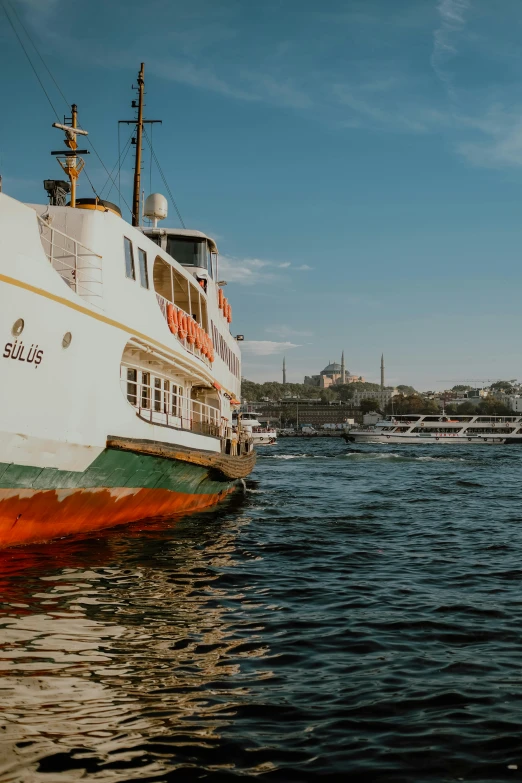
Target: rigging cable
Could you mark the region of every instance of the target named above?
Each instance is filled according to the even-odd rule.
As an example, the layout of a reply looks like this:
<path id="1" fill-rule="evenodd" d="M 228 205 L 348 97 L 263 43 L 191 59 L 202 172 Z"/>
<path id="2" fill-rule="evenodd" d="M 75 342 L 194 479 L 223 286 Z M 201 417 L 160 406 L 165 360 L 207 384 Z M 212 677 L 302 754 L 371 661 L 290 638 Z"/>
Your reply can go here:
<path id="1" fill-rule="evenodd" d="M 103 193 L 110 180 L 112 183 L 109 193 L 114 186 L 114 176 L 116 168 L 119 166 L 120 168 L 124 161 L 128 152 L 128 147 L 130 147 L 130 143 L 132 132 L 128 139 L 122 151 L 120 153 L 120 144 L 118 144 L 118 151 L 119 153 L 118 158 L 104 184 L 100 192 Z M 122 155 L 124 156 L 122 161 Z"/>
<path id="2" fill-rule="evenodd" d="M 186 227 L 180 213 L 175 200 L 169 187 L 168 183 L 162 170 L 156 155 L 152 147 L 151 142 L 148 136 L 147 132 L 145 128 L 143 128 L 143 132 L 148 143 L 151 149 L 151 154 L 158 168 L 159 172 L 176 212 L 182 227 L 185 229 Z"/>
<path id="3" fill-rule="evenodd" d="M 97 192 L 87 172 L 84 167 L 83 171 L 95 195 L 96 199 L 101 200 L 101 197 Z"/>
<path id="4" fill-rule="evenodd" d="M 67 106 L 71 106 L 41 54 L 34 41 L 15 10 L 8 0 L 0 0 L 5 14 L 12 29 L 48 101 L 59 123 L 60 117 L 18 33 L 7 11 L 8 7 L 24 32 L 54 84 Z M 152 126 L 150 140 L 144 127 L 143 131 L 149 145 L 151 154 L 149 178 L 151 191 L 152 171 L 152 159 L 154 159 L 182 227 L 186 228 L 184 222 L 152 146 Z M 125 204 L 132 215 L 132 210 L 121 192 L 121 163 L 118 172 L 118 185 L 101 158 L 91 139 L 87 136 L 86 140 L 92 149 L 112 183 L 109 195 L 114 185 L 117 189 L 120 198 Z M 84 167 L 84 172 L 95 194 L 99 198 L 93 185 Z M 118 133 L 118 163 L 121 159 L 119 133 Z M 102 188 L 102 193 L 106 186 L 107 181 Z"/>
<path id="5" fill-rule="evenodd" d="M 70 104 L 67 99 L 46 63 L 39 51 L 25 26 L 19 16 L 14 6 L 7 0 L 3 0 L 9 7 L 12 13 L 28 39 L 32 45 L 55 86 L 69 108 Z"/>
<path id="6" fill-rule="evenodd" d="M 129 141 L 124 149 L 125 153 L 125 154 L 120 162 L 119 160 L 119 170 L 121 170 L 121 168 L 125 162 L 132 145 L 131 146 L 130 139 Z M 107 198 L 109 198 L 111 191 L 112 193 L 112 189 L 114 186 L 114 182 L 108 192 Z M 107 184 L 108 183 L 108 179 L 106 183 Z"/>
<path id="7" fill-rule="evenodd" d="M 22 41 L 7 11 L 6 3 L 2 2 L 2 7 L 10 25 L 37 79 L 59 123 L 60 122 L 60 118 L 54 105 L 49 95 L 46 90 L 44 85 Z"/>
<path id="8" fill-rule="evenodd" d="M 10 5 L 9 0 L 0 0 L 7 18 L 28 60 L 35 75 L 53 110 L 58 122 L 60 122 L 60 118 L 55 107 L 52 102 L 24 45 L 12 21 L 7 12 L 7 5 L 20 25 L 50 77 L 68 108 L 71 106 L 41 54 L 34 41 L 26 28 L 23 24 L 15 9 Z M 120 196 L 131 213 L 131 209 L 121 192 L 120 188 L 116 184 L 95 147 L 90 137 L 86 137 L 86 141 L 91 147 L 106 173 L 117 188 Z M 91 187 L 94 188 L 91 182 Z"/>

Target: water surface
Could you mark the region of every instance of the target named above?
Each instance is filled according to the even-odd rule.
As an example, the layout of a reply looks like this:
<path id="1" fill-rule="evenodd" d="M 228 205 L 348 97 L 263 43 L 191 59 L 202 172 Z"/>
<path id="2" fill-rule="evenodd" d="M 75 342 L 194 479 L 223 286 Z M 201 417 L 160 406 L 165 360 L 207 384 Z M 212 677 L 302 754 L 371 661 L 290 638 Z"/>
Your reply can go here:
<path id="1" fill-rule="evenodd" d="M 312 781 L 346 779 L 353 781 L 498 781 L 522 779 L 522 452 L 515 447 L 453 446 L 350 447 L 339 439 L 287 439 L 262 452 L 245 497 L 220 510 L 166 523 L 149 522 L 82 538 L 0 552 L 0 777 L 2 783 L 53 783 L 63 781 L 225 781 L 229 780 Z"/>

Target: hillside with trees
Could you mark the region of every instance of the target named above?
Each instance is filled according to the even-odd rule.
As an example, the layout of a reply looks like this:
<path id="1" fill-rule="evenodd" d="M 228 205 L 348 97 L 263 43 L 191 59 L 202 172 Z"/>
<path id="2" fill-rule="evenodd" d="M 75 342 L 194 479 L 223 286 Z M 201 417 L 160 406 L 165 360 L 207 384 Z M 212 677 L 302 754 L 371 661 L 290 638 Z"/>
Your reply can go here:
<path id="1" fill-rule="evenodd" d="M 286 397 L 298 397 L 302 399 L 320 399 L 325 402 L 335 402 L 340 401 L 349 402 L 356 390 L 371 391 L 379 392 L 380 388 L 379 384 L 360 382 L 337 385 L 324 389 L 304 384 L 288 383 L 284 385 L 278 382 L 272 381 L 259 384 L 246 379 L 242 379 L 241 390 L 241 397 L 248 402 L 277 401 Z"/>

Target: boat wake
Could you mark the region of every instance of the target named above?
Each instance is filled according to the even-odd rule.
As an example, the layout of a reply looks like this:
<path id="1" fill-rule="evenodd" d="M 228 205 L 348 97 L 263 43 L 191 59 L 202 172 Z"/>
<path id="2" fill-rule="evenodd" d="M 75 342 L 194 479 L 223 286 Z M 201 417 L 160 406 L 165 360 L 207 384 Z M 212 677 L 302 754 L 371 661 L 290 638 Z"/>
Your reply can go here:
<path id="1" fill-rule="evenodd" d="M 328 455 L 308 454 L 282 454 L 280 455 L 266 455 L 271 458 L 276 459 L 288 460 L 309 458 L 314 459 L 328 459 L 329 457 Z"/>
<path id="2" fill-rule="evenodd" d="M 343 455 L 344 457 L 365 460 L 393 460 L 405 462 L 467 462 L 470 461 L 462 457 L 438 456 L 413 456 L 387 452 L 373 452 L 349 451 Z"/>

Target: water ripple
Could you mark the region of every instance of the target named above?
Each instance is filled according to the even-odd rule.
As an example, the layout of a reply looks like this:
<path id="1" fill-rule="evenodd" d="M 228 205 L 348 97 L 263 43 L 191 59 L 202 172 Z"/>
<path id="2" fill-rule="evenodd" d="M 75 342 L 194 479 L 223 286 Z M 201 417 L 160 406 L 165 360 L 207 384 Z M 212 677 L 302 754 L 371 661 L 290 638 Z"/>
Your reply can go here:
<path id="1" fill-rule="evenodd" d="M 354 450 L 335 438 L 307 442 L 287 440 L 262 452 L 245 496 L 220 510 L 166 523 L 149 521 L 91 537 L 0 552 L 0 779 L 3 783 L 165 781 L 264 779 L 271 781 L 487 781 L 519 780 L 522 775 L 521 716 L 522 514 L 518 514 L 522 452 L 504 447 L 370 447 Z"/>

